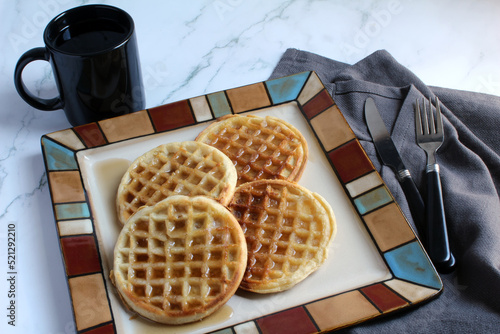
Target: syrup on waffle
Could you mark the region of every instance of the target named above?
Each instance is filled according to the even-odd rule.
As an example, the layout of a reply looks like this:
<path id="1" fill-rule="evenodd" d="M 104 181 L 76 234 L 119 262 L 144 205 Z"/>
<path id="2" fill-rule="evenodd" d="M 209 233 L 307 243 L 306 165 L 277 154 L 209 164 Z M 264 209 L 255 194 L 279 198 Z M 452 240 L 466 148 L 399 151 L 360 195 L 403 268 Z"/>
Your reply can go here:
<path id="1" fill-rule="evenodd" d="M 319 267 L 327 259 L 328 247 L 336 232 L 336 224 L 333 212 L 329 204 L 320 196 L 294 183 L 280 180 L 261 180 L 244 184 L 238 187 L 229 208 L 240 224 L 246 237 L 248 252 L 248 262 L 245 274 L 240 287 L 247 290 L 259 293 L 268 293 L 282 291 L 290 288 L 305 278 Z"/>
<path id="2" fill-rule="evenodd" d="M 308 151 L 306 140 L 296 128 L 284 121 L 274 117 L 268 116 L 264 118 L 256 116 L 227 115 L 213 123 L 199 134 L 195 140 L 208 144 L 217 148 L 227 155 L 233 162 L 238 173 L 238 185 L 243 183 L 261 179 L 280 179 L 292 181 L 299 181 L 307 161 Z"/>
<path id="3" fill-rule="evenodd" d="M 237 180 L 237 173 L 230 159 L 220 151 L 211 146 L 195 141 L 185 141 L 161 145 L 147 152 L 135 160 L 124 175 L 119 185 L 116 202 L 118 218 L 124 225 L 128 218 L 143 206 L 151 206 L 172 195 L 187 195 L 191 196 L 202 195 L 213 198 L 226 206 L 233 195 Z"/>
<path id="4" fill-rule="evenodd" d="M 235 293 L 241 281 L 247 261 L 247 250 L 243 232 L 233 215 L 219 203 L 209 198 L 201 196 L 192 197 L 178 195 L 169 197 L 153 206 L 143 208 L 130 218 L 121 231 L 114 252 L 114 266 L 111 277 L 122 299 L 130 309 L 147 318 L 157 322 L 169 324 L 180 324 L 199 320 L 216 311 Z"/>

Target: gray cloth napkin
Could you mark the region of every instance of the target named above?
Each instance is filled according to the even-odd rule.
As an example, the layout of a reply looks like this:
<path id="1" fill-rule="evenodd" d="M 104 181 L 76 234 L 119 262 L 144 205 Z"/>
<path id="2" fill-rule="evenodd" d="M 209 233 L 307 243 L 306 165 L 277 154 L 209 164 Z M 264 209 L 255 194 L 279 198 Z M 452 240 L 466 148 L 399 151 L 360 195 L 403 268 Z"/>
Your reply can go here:
<path id="1" fill-rule="evenodd" d="M 270 77 L 275 78 L 309 70 L 316 72 L 342 112 L 405 214 L 413 225 L 406 198 L 392 170 L 382 165 L 375 149 L 364 119 L 364 102 L 369 95 L 374 99 L 384 121 L 407 167 L 410 171 L 421 193 L 425 199 L 425 153 L 415 143 L 414 116 L 414 105 L 417 98 L 438 96 L 441 101 L 445 136 L 445 141 L 438 152 L 445 208 L 451 246 L 458 263 L 457 269 L 453 274 L 441 275 L 444 283 L 444 292 L 436 299 L 398 314 L 355 326 L 344 331 L 350 333 L 500 333 L 500 134 L 500 97 L 483 94 L 427 86 L 409 70 L 400 64 L 386 50 L 377 51 L 354 65 L 350 65 L 307 52 L 288 48 Z"/>

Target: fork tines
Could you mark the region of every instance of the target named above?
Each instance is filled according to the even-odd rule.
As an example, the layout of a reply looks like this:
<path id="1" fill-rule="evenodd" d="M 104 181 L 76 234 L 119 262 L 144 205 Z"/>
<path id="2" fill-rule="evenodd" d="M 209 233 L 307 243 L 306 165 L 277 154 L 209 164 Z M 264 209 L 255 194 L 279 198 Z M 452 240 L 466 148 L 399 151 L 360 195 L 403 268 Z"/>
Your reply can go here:
<path id="1" fill-rule="evenodd" d="M 418 129 L 417 133 L 426 135 L 433 134 L 443 134 L 443 127 L 441 115 L 440 102 L 436 95 L 435 99 L 436 119 L 434 119 L 434 114 L 432 111 L 432 100 L 429 96 L 428 104 L 429 112 L 427 109 L 424 98 L 422 98 L 423 113 L 421 112 L 420 108 L 420 104 L 417 98 L 416 107 L 416 122 Z"/>

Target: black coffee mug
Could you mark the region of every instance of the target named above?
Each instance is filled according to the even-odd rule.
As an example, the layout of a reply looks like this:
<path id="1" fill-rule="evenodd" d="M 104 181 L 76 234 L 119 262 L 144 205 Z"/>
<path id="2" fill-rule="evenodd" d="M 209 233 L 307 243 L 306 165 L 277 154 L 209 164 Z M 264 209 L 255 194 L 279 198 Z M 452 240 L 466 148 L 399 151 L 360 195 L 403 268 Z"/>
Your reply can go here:
<path id="1" fill-rule="evenodd" d="M 21 56 L 16 66 L 14 79 L 17 91 L 24 100 L 34 108 L 45 110 L 64 109 L 68 121 L 74 126 L 80 125 L 145 109 L 145 96 L 142 81 L 134 23 L 130 15 L 118 8 L 105 5 L 86 5 L 70 9 L 62 13 L 49 22 L 43 34 L 45 46 L 29 50 Z M 59 93 L 58 97 L 46 99 L 35 96 L 27 88 L 22 80 L 22 72 L 27 64 L 36 60 L 50 61 Z"/>

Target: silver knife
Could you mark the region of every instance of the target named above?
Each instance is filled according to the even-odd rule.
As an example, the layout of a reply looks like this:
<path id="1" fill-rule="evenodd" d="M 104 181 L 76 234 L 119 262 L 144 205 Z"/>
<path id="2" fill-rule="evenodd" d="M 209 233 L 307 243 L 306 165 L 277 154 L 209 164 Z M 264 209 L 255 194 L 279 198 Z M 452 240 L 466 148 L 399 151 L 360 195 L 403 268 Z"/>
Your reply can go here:
<path id="1" fill-rule="evenodd" d="M 396 148 L 372 98 L 368 98 L 365 102 L 365 117 L 368 128 L 373 140 L 376 150 L 384 165 L 388 166 L 394 171 L 407 199 L 412 215 L 420 235 L 421 239 L 425 239 L 424 231 L 425 207 L 421 196 L 413 180 L 409 171 L 405 166 Z"/>

